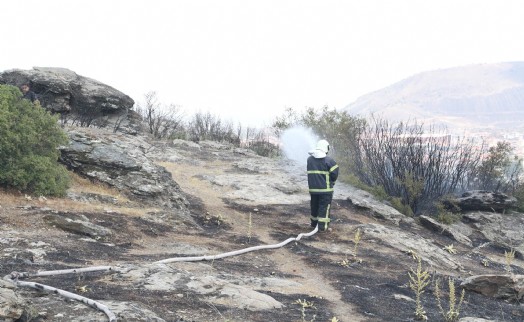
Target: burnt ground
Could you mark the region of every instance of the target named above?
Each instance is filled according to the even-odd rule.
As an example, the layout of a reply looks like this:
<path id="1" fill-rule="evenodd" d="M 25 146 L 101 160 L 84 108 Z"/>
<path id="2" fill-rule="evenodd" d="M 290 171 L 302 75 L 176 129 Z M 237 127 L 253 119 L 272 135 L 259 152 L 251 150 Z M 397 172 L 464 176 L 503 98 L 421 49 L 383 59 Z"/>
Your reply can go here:
<path id="1" fill-rule="evenodd" d="M 233 298 L 228 305 L 211 304 L 206 296 L 186 291 L 154 291 L 130 285 L 120 274 L 91 273 L 30 279 L 97 300 L 138 303 L 166 321 L 265 321 L 334 321 L 334 316 L 340 321 L 414 321 L 414 294 L 409 287 L 408 271 L 417 264 L 410 255 L 401 252 L 382 242 L 364 235 L 359 245 L 356 262 L 352 257 L 354 233 L 358 225 L 369 223 L 391 224 L 377 220 L 365 210 L 355 208 L 347 200 L 334 200 L 332 206 L 332 231 L 304 238 L 279 249 L 255 252 L 205 263 L 209 274 L 233 280 L 247 277 L 260 278 L 274 277 L 300 283 L 295 289 L 254 289 L 272 297 L 284 305 L 281 309 L 254 311 L 238 308 Z M 74 211 L 86 216 L 90 221 L 113 231 L 112 235 L 103 240 L 96 240 L 48 226 L 42 218 L 53 211 L 52 205 L 36 201 L 26 201 L 21 195 L 9 201 L 0 199 L 0 277 L 13 272 L 49 270 L 97 265 L 144 264 L 171 257 L 198 255 L 172 248 L 177 244 L 198 246 L 214 254 L 262 244 L 273 244 L 309 231 L 309 204 L 251 204 L 225 197 L 224 190 L 202 180 L 184 176 L 184 166 L 172 171 L 190 201 L 190 213 L 198 227 L 179 226 L 151 220 L 147 215 L 114 211 L 93 211 L 89 205 L 82 211 Z M 106 321 L 105 316 L 82 304 L 29 289 L 18 289 L 18 293 L 31 303 L 32 310 L 23 321 Z M 458 252 L 455 257 L 464 267 L 464 271 L 430 271 L 432 279 L 441 278 L 444 297 L 448 288 L 443 285 L 449 275 L 459 281 L 472 274 L 504 273 L 503 251 L 493 246 L 484 247 L 474 254 L 468 247 L 454 243 Z M 460 316 L 471 316 L 500 321 L 524 321 L 524 306 L 520 303 L 494 299 L 467 291 Z M 434 295 L 432 283 L 426 290 L 422 301 L 430 321 L 442 321 Z M 441 245 L 448 245 L 454 242 L 450 238 L 417 226 L 403 228 Z M 480 262 L 487 257 L 500 259 L 485 268 Z M 514 273 L 524 273 L 521 264 L 512 266 Z M 486 241 L 477 235 L 475 247 Z M 43 249 L 45 253 L 34 252 L 35 248 Z M 252 227 L 247 226 L 251 213 Z M 44 242 L 38 247 L 30 243 Z M 443 299 L 443 305 L 447 308 L 447 300 Z"/>
<path id="2" fill-rule="evenodd" d="M 413 298 L 413 293 L 408 286 L 408 270 L 416 264 L 408 255 L 364 237 L 360 244 L 357 257 L 363 260 L 344 267 L 341 263 L 347 257 L 340 253 L 331 253 L 318 246 L 335 244 L 350 251 L 353 247 L 351 228 L 355 224 L 374 220 L 364 212 L 352 208 L 347 202 L 338 200 L 333 203 L 334 222 L 333 231 L 316 235 L 288 245 L 288 260 L 298 262 L 295 272 L 279 268 L 283 264 L 272 256 L 275 251 L 263 251 L 215 261 L 212 268 L 219 274 L 244 275 L 293 279 L 301 275 L 297 270 L 306 267 L 323 278 L 316 281 L 314 275 L 312 284 L 320 289 L 325 287 L 326 282 L 341 295 L 341 301 L 355 307 L 357 312 L 368 321 L 413 321 L 414 302 L 395 299 L 395 294 Z M 286 305 L 285 309 L 259 312 L 237 309 L 233 306 L 211 305 L 201 296 L 187 293 L 180 296 L 172 292 L 154 291 L 130 287 L 120 283 L 117 276 L 100 273 L 86 273 L 79 276 L 68 275 L 33 279 L 39 282 L 74 292 L 87 285 L 82 295 L 98 300 L 129 301 L 141 303 L 167 321 L 302 321 L 304 315 L 304 320 L 329 321 L 335 316 L 341 321 L 352 321 L 351 317 L 337 316 L 330 298 L 310 293 L 283 294 L 276 292 L 264 292 Z M 68 239 L 64 244 L 53 243 L 55 250 L 47 251 L 45 263 L 30 263 L 23 253 L 15 258 L 2 261 L 0 268 L 2 276 L 14 271 L 48 270 L 119 262 L 153 261 L 178 254 L 163 253 L 137 256 L 129 253 L 133 250 L 146 247 L 137 242 L 140 238 L 155 240 L 175 238 L 172 227 L 143 219 L 119 214 L 83 213 L 89 218 L 115 230 L 115 235 L 106 243 L 82 241 L 85 237 L 56 231 L 45 236 Z M 308 230 L 304 214 L 308 205 L 262 205 L 258 207 L 261 221 L 267 225 L 272 239 L 280 241 Z M 501 321 L 523 321 L 524 309 L 521 304 L 492 299 L 467 291 L 462 308 L 462 316 L 474 316 Z M 221 251 L 227 251 L 264 243 L 254 235 L 250 240 L 231 231 L 231 224 L 205 224 L 207 210 L 201 206 L 192 210 L 196 220 L 204 220 L 202 232 L 192 233 L 192 237 L 198 238 L 202 244 L 213 245 Z M 69 304 L 74 311 L 78 304 L 58 298 L 54 299 L 62 306 L 55 311 L 44 302 L 41 308 L 38 301 L 53 295 L 44 295 L 31 290 L 25 290 L 20 293 L 29 298 L 36 297 L 34 304 L 38 311 L 44 310 L 46 314 L 36 318 L 32 321 L 62 321 L 53 317 Z M 24 221 L 38 230 L 49 229 L 40 223 L 43 213 L 35 209 L 29 211 L 17 210 Z M 486 273 L 499 273 L 503 267 L 496 265 L 487 268 L 480 265 L 480 257 L 464 258 L 463 265 L 475 267 Z M 433 295 L 428 295 L 422 300 L 430 320 L 439 320 L 438 307 Z M 439 240 L 444 244 L 451 243 L 446 237 L 427 231 L 416 231 L 425 237 Z M 303 310 L 296 300 L 306 300 L 314 305 Z M 22 241 L 10 246 L 23 248 L 29 246 Z M 249 209 L 239 205 L 236 209 L 243 212 Z M 9 225 L 9 218 L 2 217 L 2 222 Z M 522 274 L 522 268 L 515 266 L 515 271 Z M 487 248 L 487 254 L 499 250 Z M 433 292 L 433 286 L 429 286 L 427 293 Z M 235 210 L 234 204 L 229 203 L 230 209 Z M 444 281 L 446 276 L 437 273 Z"/>

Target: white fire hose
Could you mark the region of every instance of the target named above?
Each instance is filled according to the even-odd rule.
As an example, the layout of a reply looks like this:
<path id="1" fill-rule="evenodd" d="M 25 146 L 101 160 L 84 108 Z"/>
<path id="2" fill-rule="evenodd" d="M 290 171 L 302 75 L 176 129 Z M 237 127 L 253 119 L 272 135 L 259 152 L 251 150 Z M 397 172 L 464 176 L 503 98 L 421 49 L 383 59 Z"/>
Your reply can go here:
<path id="1" fill-rule="evenodd" d="M 11 282 L 20 287 L 27 287 L 36 289 L 42 291 L 52 292 L 66 298 L 78 301 L 83 303 L 105 313 L 111 322 L 117 321 L 116 315 L 105 305 L 91 299 L 63 290 L 39 283 L 22 281 L 20 279 L 31 277 L 53 276 L 57 275 L 72 274 L 91 272 L 114 272 L 118 271 L 118 266 L 92 266 L 82 268 L 46 271 L 42 271 L 35 273 L 21 272 L 13 272 L 5 276 L 4 280 Z M 175 262 L 213 261 L 217 259 L 234 256 L 250 252 L 259 250 L 280 248 L 293 241 L 298 241 L 303 237 L 309 237 L 318 232 L 318 225 L 315 229 L 308 233 L 301 233 L 295 237 L 291 237 L 280 243 L 276 244 L 255 246 L 215 255 L 209 255 L 189 257 L 175 257 L 153 262 L 153 264 L 165 264 Z"/>

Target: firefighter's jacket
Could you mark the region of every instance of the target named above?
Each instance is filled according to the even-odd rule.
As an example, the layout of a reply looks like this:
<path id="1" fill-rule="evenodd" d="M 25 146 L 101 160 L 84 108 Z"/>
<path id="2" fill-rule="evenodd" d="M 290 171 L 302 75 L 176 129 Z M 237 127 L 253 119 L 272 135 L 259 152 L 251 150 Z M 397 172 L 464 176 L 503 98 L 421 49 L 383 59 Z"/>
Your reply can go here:
<path id="1" fill-rule="evenodd" d="M 333 189 L 336 179 L 337 181 L 339 170 L 337 164 L 331 157 L 327 156 L 323 158 L 315 158 L 314 156 L 310 156 L 307 160 L 307 166 L 308 182 L 309 190 L 310 194 L 329 194 L 333 193 L 334 189 Z"/>

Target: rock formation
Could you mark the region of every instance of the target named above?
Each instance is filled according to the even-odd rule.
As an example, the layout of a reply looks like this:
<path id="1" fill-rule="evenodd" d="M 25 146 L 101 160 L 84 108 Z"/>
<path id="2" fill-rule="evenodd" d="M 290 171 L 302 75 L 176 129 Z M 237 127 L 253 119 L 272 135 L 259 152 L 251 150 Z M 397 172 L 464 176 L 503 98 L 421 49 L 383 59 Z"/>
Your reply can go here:
<path id="1" fill-rule="evenodd" d="M 507 195 L 503 193 L 490 191 L 478 190 L 474 190 L 472 191 L 468 191 L 462 194 L 460 198 L 453 201 L 459 206 L 462 211 L 484 211 L 503 212 L 512 208 L 516 205 L 516 199 Z"/>
<path id="2" fill-rule="evenodd" d="M 64 68 L 35 67 L 31 70 L 22 70 L 18 69 L 8 70 L 0 73 L 0 84 L 7 84 L 19 87 L 25 83 L 29 83 L 33 91 L 38 95 L 43 107 L 55 112 L 82 111 L 93 111 L 98 110 L 104 112 L 114 113 L 131 109 L 135 102 L 128 96 L 121 92 L 111 87 L 93 79 L 79 75 L 72 71 Z"/>
<path id="3" fill-rule="evenodd" d="M 156 164 L 146 156 L 146 152 L 154 147 L 140 138 L 100 130 L 94 131 L 87 128 L 72 128 L 67 130 L 70 140 L 70 144 L 61 148 L 61 162 L 74 171 L 86 177 L 94 179 L 114 187 L 126 193 L 129 197 L 142 200 L 146 204 L 184 210 L 187 203 L 176 182 L 172 179 L 171 174 L 162 167 Z"/>

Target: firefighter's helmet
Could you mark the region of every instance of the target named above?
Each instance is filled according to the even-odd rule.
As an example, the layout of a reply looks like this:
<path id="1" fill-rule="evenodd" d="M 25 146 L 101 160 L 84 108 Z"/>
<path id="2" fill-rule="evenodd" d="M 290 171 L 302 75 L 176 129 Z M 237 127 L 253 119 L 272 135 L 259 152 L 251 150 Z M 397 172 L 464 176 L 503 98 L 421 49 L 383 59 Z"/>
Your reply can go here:
<path id="1" fill-rule="evenodd" d="M 330 146 L 328 142 L 329 141 L 324 140 L 320 140 L 317 142 L 316 149 L 321 151 L 327 154 L 329 152 Z"/>

